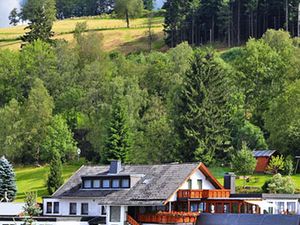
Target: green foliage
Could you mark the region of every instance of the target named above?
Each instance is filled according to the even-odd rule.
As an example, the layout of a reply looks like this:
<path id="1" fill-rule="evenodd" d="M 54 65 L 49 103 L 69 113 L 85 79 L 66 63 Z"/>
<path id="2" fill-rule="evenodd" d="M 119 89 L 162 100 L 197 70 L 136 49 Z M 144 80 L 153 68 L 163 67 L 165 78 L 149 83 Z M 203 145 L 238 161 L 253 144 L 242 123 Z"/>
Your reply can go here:
<path id="1" fill-rule="evenodd" d="M 52 98 L 49 94 L 43 83 L 40 79 L 36 79 L 33 84 L 32 88 L 29 93 L 28 99 L 24 106 L 24 116 L 23 114 L 24 122 L 24 130 L 25 128 L 24 136 L 25 146 L 23 146 L 24 150 L 24 156 L 27 157 L 27 162 L 39 162 L 41 158 L 41 150 L 42 144 L 44 140 L 47 135 L 47 127 L 50 123 L 52 119 L 52 111 L 54 107 Z"/>
<path id="2" fill-rule="evenodd" d="M 47 181 L 47 186 L 48 192 L 51 196 L 63 183 L 62 170 L 62 166 L 61 157 L 58 151 L 54 150 L 52 153 L 52 157 L 50 163 L 50 170 Z"/>
<path id="3" fill-rule="evenodd" d="M 12 166 L 8 160 L 3 156 L 0 159 L 0 200 L 6 201 L 5 197 L 6 198 L 10 201 L 14 201 L 15 197 L 16 197 L 17 189 L 16 185 L 15 174 Z"/>
<path id="4" fill-rule="evenodd" d="M 24 224 L 22 225 L 31 225 L 35 223 L 34 217 L 39 216 L 42 212 L 42 211 L 36 200 L 37 198 L 37 194 L 34 192 L 30 192 L 26 194 L 25 205 L 23 209 L 24 209 L 24 214 L 23 212 L 24 221 L 23 219 Z"/>
<path id="5" fill-rule="evenodd" d="M 232 157 L 231 165 L 232 164 L 234 172 L 238 174 L 244 175 L 253 174 L 254 170 L 256 166 L 256 160 L 253 155 L 251 150 L 248 149 L 246 145 L 243 145 L 242 149 L 236 153 L 237 154 Z"/>
<path id="6" fill-rule="evenodd" d="M 279 155 L 277 156 L 272 156 L 268 166 L 267 169 L 269 171 L 273 173 L 273 174 L 277 174 L 280 171 L 284 170 L 284 165 L 285 167 L 284 160 L 283 156 L 279 156 Z"/>
<path id="7" fill-rule="evenodd" d="M 191 63 L 191 69 L 187 71 L 185 80 L 179 95 L 179 99 L 177 107 L 177 119 L 174 121 L 175 125 L 175 129 L 180 141 L 179 152 L 181 160 L 186 161 L 191 161 L 196 159 L 208 164 L 213 163 L 216 156 L 222 158 L 226 158 L 226 151 L 230 145 L 230 141 L 229 132 L 226 126 L 230 118 L 228 114 L 229 87 L 227 71 L 213 53 L 197 50 Z"/>
<path id="8" fill-rule="evenodd" d="M 283 171 L 285 175 L 291 176 L 293 174 L 294 170 L 293 157 L 291 156 L 289 156 L 285 158 L 284 166 L 284 170 Z"/>
<path id="9" fill-rule="evenodd" d="M 66 162 L 74 159 L 77 153 L 77 149 L 75 141 L 74 141 L 72 132 L 69 129 L 65 119 L 60 115 L 56 115 L 48 126 L 46 131 L 47 135 L 44 139 L 42 143 L 41 149 L 41 159 L 46 162 L 50 160 L 54 152 L 59 152 L 60 155 L 63 162 Z"/>
<path id="10" fill-rule="evenodd" d="M 128 126 L 126 118 L 126 114 L 123 107 L 120 102 L 116 102 L 113 108 L 113 109 L 109 127 L 108 130 L 108 136 L 106 142 L 105 148 L 105 152 L 103 156 L 102 161 L 107 163 L 109 161 L 117 159 L 123 161 L 121 162 L 125 162 L 127 159 L 131 144 L 130 141 L 130 135 Z"/>
<path id="11" fill-rule="evenodd" d="M 16 26 L 20 21 L 19 15 L 20 16 L 17 10 L 17 8 L 16 8 L 12 9 L 12 10 L 9 15 L 10 25 Z"/>
<path id="12" fill-rule="evenodd" d="M 31 43 L 37 40 L 41 40 L 45 42 L 52 43 L 51 38 L 54 34 L 53 35 L 52 29 L 53 23 L 56 18 L 56 8 L 55 4 L 56 4 L 55 0 L 27 0 L 22 9 L 23 20 L 29 20 L 29 25 L 24 29 L 31 29 L 22 37 L 22 41 L 25 42 Z"/>
<path id="13" fill-rule="evenodd" d="M 130 26 L 129 19 L 138 17 L 141 13 L 144 7 L 143 2 L 143 0 L 125 0 L 127 1 L 119 0 L 115 0 L 115 11 L 120 18 L 125 18 L 127 23 L 127 27 L 129 28 Z"/>
<path id="14" fill-rule="evenodd" d="M 23 121 L 21 117 L 21 111 L 19 103 L 13 98 L 5 107 L 0 109 L 0 142 L 1 144 L 0 155 L 4 155 L 13 161 L 17 161 L 21 157 L 20 152 L 22 151 L 23 141 L 23 136 L 24 126 Z"/>
<path id="15" fill-rule="evenodd" d="M 266 181 L 262 188 L 262 189 L 265 193 L 282 194 L 294 194 L 295 190 L 295 184 L 293 180 L 288 176 L 283 178 L 281 174 L 276 174 L 270 179 Z"/>
<path id="16" fill-rule="evenodd" d="M 299 109 L 300 99 L 300 80 L 297 81 L 288 86 L 284 92 L 282 93 L 271 103 L 270 110 L 265 113 L 266 127 L 270 133 L 269 141 L 273 149 L 274 148 L 279 149 L 282 153 L 294 155 L 299 155 L 300 151 L 299 145 L 300 143 L 300 113 Z"/>

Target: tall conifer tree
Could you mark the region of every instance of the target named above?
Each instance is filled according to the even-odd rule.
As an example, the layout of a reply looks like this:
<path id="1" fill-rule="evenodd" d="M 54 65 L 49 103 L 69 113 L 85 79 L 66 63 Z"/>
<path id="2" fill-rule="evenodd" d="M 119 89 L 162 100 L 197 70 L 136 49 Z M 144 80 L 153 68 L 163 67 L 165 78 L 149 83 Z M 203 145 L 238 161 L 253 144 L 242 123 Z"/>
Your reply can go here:
<path id="1" fill-rule="evenodd" d="M 49 194 L 53 194 L 63 183 L 62 170 L 62 165 L 61 158 L 59 152 L 55 150 L 52 154 L 53 154 L 52 157 L 50 164 L 50 171 L 47 182 L 47 186 Z"/>
<path id="2" fill-rule="evenodd" d="M 178 110 L 178 118 L 175 122 L 175 126 L 181 143 L 179 151 L 181 160 L 186 161 L 200 160 L 208 164 L 213 163 L 216 155 L 222 157 L 226 156 L 226 149 L 228 149 L 230 142 L 229 132 L 226 127 L 230 118 L 228 114 L 227 102 L 229 94 L 227 77 L 226 73 L 221 64 L 212 53 L 208 53 L 204 51 L 197 50 L 191 63 L 191 69 L 187 72 L 184 84 L 179 97 L 180 100 L 177 106 Z"/>
<path id="3" fill-rule="evenodd" d="M 103 160 L 104 162 L 108 162 L 113 159 L 117 159 L 122 161 L 122 162 L 126 161 L 130 147 L 130 140 L 129 129 L 126 118 L 125 111 L 120 102 L 119 102 L 115 104 L 114 103 L 112 115 L 110 123 L 108 130 L 108 137 L 106 141 L 105 148 L 104 158 Z"/>

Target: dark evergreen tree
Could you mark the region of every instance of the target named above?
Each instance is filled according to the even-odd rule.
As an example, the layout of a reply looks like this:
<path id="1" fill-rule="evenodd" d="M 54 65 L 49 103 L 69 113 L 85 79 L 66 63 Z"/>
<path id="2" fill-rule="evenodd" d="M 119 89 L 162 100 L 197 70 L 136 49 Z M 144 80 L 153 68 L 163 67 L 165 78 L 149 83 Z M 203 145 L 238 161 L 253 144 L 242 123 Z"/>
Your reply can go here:
<path id="1" fill-rule="evenodd" d="M 16 183 L 15 178 L 15 174 L 12 166 L 8 160 L 3 156 L 0 160 L 0 200 L 3 199 L 4 199 L 4 201 L 8 199 L 8 201 L 13 201 L 15 198 L 17 191 Z"/>
<path id="2" fill-rule="evenodd" d="M 230 148 L 230 136 L 227 127 L 230 117 L 228 113 L 229 87 L 228 76 L 227 72 L 222 66 L 219 59 L 209 52 L 197 50 L 191 63 L 191 69 L 187 72 L 183 87 L 179 95 L 180 101 L 176 107 L 178 111 L 178 117 L 175 121 L 175 126 L 179 139 L 180 145 L 178 150 L 182 161 L 187 161 L 200 160 L 209 165 L 215 161 L 216 157 L 223 159 L 228 156 L 227 150 Z"/>
<path id="3" fill-rule="evenodd" d="M 53 151 L 52 160 L 51 158 L 50 167 L 50 171 L 47 182 L 47 187 L 49 194 L 53 194 L 63 183 L 62 170 L 62 164 L 60 155 L 58 151 Z"/>
<path id="4" fill-rule="evenodd" d="M 16 26 L 20 21 L 19 14 L 17 10 L 17 8 L 14 8 L 10 13 L 9 17 L 10 23 L 10 25 Z"/>
<path id="5" fill-rule="evenodd" d="M 123 161 L 121 162 L 125 162 L 127 159 L 128 154 L 131 146 L 130 141 L 129 128 L 127 122 L 127 120 L 124 108 L 120 105 L 122 104 L 118 102 L 118 103 L 114 104 L 110 124 L 108 130 L 108 135 L 105 146 L 105 151 L 103 155 L 102 161 L 107 163 L 108 162 L 113 159 L 117 159 Z"/>
<path id="6" fill-rule="evenodd" d="M 27 2 L 23 8 L 22 15 L 23 13 L 23 19 L 29 19 L 29 25 L 24 29 L 29 29 L 30 31 L 26 33 L 22 37 L 22 41 L 25 42 L 31 43 L 39 39 L 40 40 L 51 43 L 51 37 L 53 37 L 54 33 L 52 30 L 53 23 L 56 17 L 56 13 L 55 2 L 54 0 L 43 0 L 38 3 L 35 2 L 35 0 L 32 0 Z"/>
<path id="7" fill-rule="evenodd" d="M 149 10 L 153 10 L 154 8 L 154 0 L 143 0 L 145 9 Z"/>

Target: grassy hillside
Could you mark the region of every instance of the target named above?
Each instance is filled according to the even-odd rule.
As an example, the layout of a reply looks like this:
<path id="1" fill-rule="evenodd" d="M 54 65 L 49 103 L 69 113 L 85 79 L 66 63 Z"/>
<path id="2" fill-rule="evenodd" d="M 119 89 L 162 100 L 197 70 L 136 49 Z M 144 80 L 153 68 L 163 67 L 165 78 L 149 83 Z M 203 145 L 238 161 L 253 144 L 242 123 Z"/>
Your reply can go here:
<path id="1" fill-rule="evenodd" d="M 53 29 L 56 39 L 64 39 L 69 41 L 73 41 L 73 34 L 75 27 L 78 22 L 86 22 L 90 31 L 95 31 L 104 35 L 103 44 L 106 51 L 119 50 L 125 53 L 146 50 L 147 48 L 147 29 L 148 19 L 146 18 L 131 20 L 131 28 L 127 30 L 125 21 L 118 19 L 102 19 L 95 17 L 89 18 L 80 18 L 61 20 L 54 23 Z M 15 26 L 17 27 L 0 28 L 0 48 L 7 48 L 15 50 L 19 49 L 21 41 L 19 39 L 24 33 L 25 26 Z M 153 19 L 153 31 L 156 37 L 154 44 L 154 49 L 161 49 L 164 47 L 163 34 L 163 17 L 157 17 Z"/>
<path id="2" fill-rule="evenodd" d="M 45 167 L 18 167 L 15 169 L 17 182 L 17 189 L 18 189 L 16 201 L 20 202 L 24 200 L 26 192 L 33 192 L 31 191 L 37 192 L 38 197 L 38 201 L 41 202 L 43 196 L 47 196 L 48 192 L 46 187 L 46 183 L 47 177 L 49 171 L 49 167 L 47 166 L 43 166 Z M 80 168 L 81 164 L 75 164 L 73 165 L 64 165 L 63 168 L 63 176 L 65 180 L 69 178 L 76 170 Z"/>

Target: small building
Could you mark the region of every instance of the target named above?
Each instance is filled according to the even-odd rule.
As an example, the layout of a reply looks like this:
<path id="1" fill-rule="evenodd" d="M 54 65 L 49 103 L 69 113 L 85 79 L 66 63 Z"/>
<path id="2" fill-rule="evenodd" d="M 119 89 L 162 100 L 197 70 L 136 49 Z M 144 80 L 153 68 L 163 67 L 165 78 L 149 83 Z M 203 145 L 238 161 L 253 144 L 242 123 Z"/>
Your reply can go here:
<path id="1" fill-rule="evenodd" d="M 272 156 L 276 154 L 276 150 L 255 150 L 257 151 L 253 151 L 253 155 L 256 159 L 257 160 L 257 164 L 255 170 L 255 172 L 259 173 L 263 173 L 266 172 L 268 165 Z"/>

